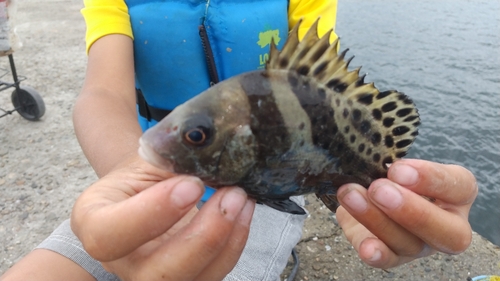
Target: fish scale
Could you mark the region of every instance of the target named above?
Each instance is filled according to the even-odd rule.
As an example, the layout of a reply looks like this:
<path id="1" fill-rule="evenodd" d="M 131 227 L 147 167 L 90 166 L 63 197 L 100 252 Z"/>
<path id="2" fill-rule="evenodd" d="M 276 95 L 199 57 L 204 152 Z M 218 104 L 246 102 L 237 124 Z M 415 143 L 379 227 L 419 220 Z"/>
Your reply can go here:
<path id="1" fill-rule="evenodd" d="M 279 210 L 295 214 L 305 214 L 304 210 L 289 199 L 289 196 L 314 193 L 334 212 L 338 206 L 335 193 L 342 184 L 357 183 L 367 187 L 373 180 L 387 176 L 387 165 L 404 156 L 418 134 L 417 128 L 420 123 L 418 112 L 411 99 L 403 93 L 393 90 L 380 92 L 372 83 L 364 83 L 365 76 L 359 76 L 360 68 L 350 71 L 348 67 L 352 58 L 345 60 L 346 50 L 337 55 L 338 40 L 330 44 L 329 39 L 331 31 L 321 38 L 317 34 L 318 20 L 313 24 L 302 40 L 297 40 L 300 21 L 292 30 L 282 50 L 278 51 L 272 40 L 270 50 L 270 57 L 265 69 L 241 74 L 219 83 L 178 107 L 141 137 L 140 155 L 151 163 L 177 173 L 197 176 L 207 184 L 216 188 L 229 185 L 238 185 L 259 202 Z"/>

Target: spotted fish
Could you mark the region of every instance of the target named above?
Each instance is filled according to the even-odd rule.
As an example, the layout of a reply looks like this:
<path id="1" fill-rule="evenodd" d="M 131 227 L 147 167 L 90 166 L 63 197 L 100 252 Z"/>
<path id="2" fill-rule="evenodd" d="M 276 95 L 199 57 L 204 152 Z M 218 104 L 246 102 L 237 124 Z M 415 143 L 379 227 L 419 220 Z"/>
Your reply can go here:
<path id="1" fill-rule="evenodd" d="M 196 176 L 212 187 L 239 186 L 259 202 L 279 210 L 294 214 L 304 214 L 304 210 L 289 199 L 290 196 L 314 193 L 334 212 L 338 206 L 335 194 L 338 188 L 345 183 L 357 183 L 366 187 L 377 178 L 386 177 L 388 164 L 405 155 L 418 134 L 419 116 L 416 108 L 409 96 L 394 90 L 380 91 L 371 83 L 365 83 L 358 69 L 348 71 L 348 65 L 352 58 L 345 60 L 346 50 L 337 54 L 338 40 L 330 44 L 330 32 L 319 39 L 316 22 L 299 43 L 298 36 L 299 23 L 295 26 L 281 51 L 272 42 L 268 61 L 265 69 L 241 74 L 221 82 L 181 105 L 140 138 L 140 154 L 149 162 L 179 174 L 188 174 Z"/>

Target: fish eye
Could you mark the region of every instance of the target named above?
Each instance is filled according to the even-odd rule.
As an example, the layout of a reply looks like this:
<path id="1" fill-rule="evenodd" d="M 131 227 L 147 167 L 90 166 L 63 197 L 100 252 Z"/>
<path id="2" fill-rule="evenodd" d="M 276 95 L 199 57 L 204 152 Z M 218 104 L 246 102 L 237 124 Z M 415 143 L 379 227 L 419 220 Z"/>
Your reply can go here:
<path id="1" fill-rule="evenodd" d="M 210 144 L 213 140 L 215 134 L 215 130 L 213 124 L 212 118 L 206 114 L 197 114 L 191 116 L 187 119 L 185 121 L 180 132 L 184 143 L 191 146 L 198 147 L 202 147 Z"/>
<path id="2" fill-rule="evenodd" d="M 209 137 L 209 132 L 211 131 L 207 128 L 203 126 L 197 126 L 197 127 L 187 130 L 184 135 L 185 140 L 190 144 L 198 146 L 204 145 Z"/>

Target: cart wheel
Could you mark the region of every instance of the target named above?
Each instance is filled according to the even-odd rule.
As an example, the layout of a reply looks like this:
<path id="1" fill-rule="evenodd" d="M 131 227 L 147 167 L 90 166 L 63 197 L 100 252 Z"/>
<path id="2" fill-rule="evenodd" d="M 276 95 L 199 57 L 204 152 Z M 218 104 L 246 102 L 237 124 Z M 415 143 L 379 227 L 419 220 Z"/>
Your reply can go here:
<path id="1" fill-rule="evenodd" d="M 20 115 L 26 119 L 31 121 L 35 121 L 45 114 L 45 105 L 42 98 L 38 92 L 34 89 L 28 86 L 23 86 L 19 88 L 19 92 L 17 89 L 12 92 L 11 99 L 14 106 Z"/>

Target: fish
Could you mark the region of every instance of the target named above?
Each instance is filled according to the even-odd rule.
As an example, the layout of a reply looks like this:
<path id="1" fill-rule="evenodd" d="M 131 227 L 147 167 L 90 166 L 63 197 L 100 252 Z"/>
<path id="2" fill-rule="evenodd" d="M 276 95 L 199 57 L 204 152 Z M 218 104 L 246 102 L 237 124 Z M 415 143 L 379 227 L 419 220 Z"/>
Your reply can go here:
<path id="1" fill-rule="evenodd" d="M 240 186 L 252 198 L 277 210 L 293 214 L 306 214 L 304 210 L 289 198 L 293 196 L 314 193 L 334 213 L 339 205 L 336 194 L 339 187 L 347 183 L 357 183 L 367 188 L 374 179 L 387 177 L 388 165 L 405 156 L 417 136 L 420 117 L 417 109 L 410 96 L 396 90 L 379 91 L 372 82 L 368 83 L 364 81 L 366 75 L 359 75 L 360 67 L 353 70 L 348 69 L 352 58 L 345 59 L 348 49 L 338 53 L 339 40 L 329 41 L 331 30 L 320 38 L 317 31 L 318 19 L 306 33 L 303 39 L 299 41 L 298 32 L 301 20 L 292 30 L 280 52 L 273 41 L 270 46 L 269 58 L 264 69 L 247 72 L 224 80 L 177 107 L 167 116 L 141 136 L 139 154 L 147 161 L 154 165 L 178 174 L 186 174 L 198 177 L 207 185 L 216 188 L 227 186 Z"/>

